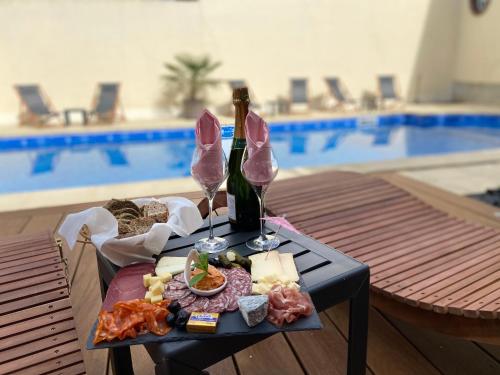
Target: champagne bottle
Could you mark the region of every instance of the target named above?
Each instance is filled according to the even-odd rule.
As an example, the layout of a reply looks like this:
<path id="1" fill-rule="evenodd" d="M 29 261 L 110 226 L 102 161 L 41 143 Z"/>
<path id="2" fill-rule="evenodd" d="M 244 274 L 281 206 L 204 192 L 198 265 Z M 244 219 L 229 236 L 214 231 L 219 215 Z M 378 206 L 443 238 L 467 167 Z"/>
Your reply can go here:
<path id="1" fill-rule="evenodd" d="M 248 89 L 245 87 L 237 88 L 233 91 L 233 103 L 235 107 L 235 122 L 234 135 L 228 165 L 228 169 L 229 173 L 227 181 L 227 204 L 229 212 L 229 220 L 232 226 L 238 230 L 253 230 L 259 228 L 260 222 L 259 204 L 256 194 L 250 185 L 242 175 L 240 168 L 242 158 L 246 144 L 245 128 L 245 119 L 248 113 L 249 101 Z"/>

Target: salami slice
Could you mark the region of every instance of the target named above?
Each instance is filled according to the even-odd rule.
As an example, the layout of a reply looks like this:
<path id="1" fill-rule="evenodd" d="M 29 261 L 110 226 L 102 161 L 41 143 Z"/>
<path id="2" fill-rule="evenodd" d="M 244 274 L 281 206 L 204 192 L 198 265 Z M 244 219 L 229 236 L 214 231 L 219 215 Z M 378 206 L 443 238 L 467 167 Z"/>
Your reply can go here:
<path id="1" fill-rule="evenodd" d="M 197 296 L 195 301 L 186 307 L 185 310 L 190 313 L 193 312 L 205 312 L 210 300 L 206 297 Z"/>
<path id="2" fill-rule="evenodd" d="M 184 277 L 184 273 L 182 272 L 178 274 L 173 277 L 173 280 L 178 281 L 184 283 L 185 281 Z"/>
<path id="3" fill-rule="evenodd" d="M 166 285 L 169 290 L 177 290 L 186 289 L 189 287 L 183 282 L 172 280 Z"/>
<path id="4" fill-rule="evenodd" d="M 191 292 L 189 289 L 182 289 L 180 290 L 166 290 L 163 292 L 163 296 L 165 299 L 178 300 L 183 298 L 192 293 Z"/>
<path id="5" fill-rule="evenodd" d="M 224 292 L 220 292 L 220 293 L 210 298 L 209 304 L 206 308 L 206 312 L 217 313 L 221 313 L 225 311 L 227 303 L 227 297 Z"/>
<path id="6" fill-rule="evenodd" d="M 229 286 L 237 291 L 238 296 L 251 295 L 252 284 L 251 275 L 242 268 L 233 268 L 235 269 L 230 269 L 227 275 L 228 279 L 228 286 Z"/>
<path id="7" fill-rule="evenodd" d="M 182 309 L 188 306 L 194 302 L 197 298 L 196 294 L 190 293 L 189 294 L 182 298 L 178 300 L 179 303 Z"/>

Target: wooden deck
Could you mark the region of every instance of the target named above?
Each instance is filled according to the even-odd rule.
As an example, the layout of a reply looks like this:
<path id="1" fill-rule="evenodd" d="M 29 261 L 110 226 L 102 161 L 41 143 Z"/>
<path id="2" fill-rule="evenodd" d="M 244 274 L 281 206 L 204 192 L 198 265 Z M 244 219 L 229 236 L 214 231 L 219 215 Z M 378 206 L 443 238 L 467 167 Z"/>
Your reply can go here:
<path id="1" fill-rule="evenodd" d="M 500 374 L 500 347 L 479 344 L 454 338 L 430 331 L 419 329 L 385 315 L 372 307 L 370 311 L 367 374 Z M 341 374 L 345 373 L 348 314 L 348 305 L 341 305 L 322 313 L 321 318 L 325 327 L 322 331 L 276 335 L 217 364 L 210 369 L 212 374 Z M 95 249 L 91 246 L 80 245 L 75 251 L 64 250 L 69 262 L 69 269 L 72 286 L 71 298 L 79 337 L 82 349 L 90 327 L 98 312 L 100 305 L 100 294 L 96 276 Z M 494 208 L 454 196 L 420 183 L 395 175 L 387 175 L 383 177 L 433 205 L 456 216 L 496 227 L 500 226 L 494 216 Z M 74 212 L 95 204 L 85 204 L 66 207 L 58 207 L 0 214 L 0 236 L 21 233 L 29 234 L 40 232 L 48 228 L 55 231 L 66 213 Z M 108 370 L 106 351 L 83 351 L 88 374 L 106 374 Z M 134 346 L 133 355 L 136 374 L 153 374 L 153 365 L 144 349 Z M 194 200 L 200 200 L 201 196 L 195 193 L 189 196 Z"/>

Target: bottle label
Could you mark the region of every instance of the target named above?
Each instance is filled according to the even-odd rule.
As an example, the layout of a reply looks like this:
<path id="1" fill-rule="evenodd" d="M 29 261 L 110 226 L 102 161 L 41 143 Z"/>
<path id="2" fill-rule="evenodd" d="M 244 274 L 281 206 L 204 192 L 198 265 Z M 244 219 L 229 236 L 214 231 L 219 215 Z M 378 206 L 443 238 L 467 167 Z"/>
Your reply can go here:
<path id="1" fill-rule="evenodd" d="M 227 205 L 229 213 L 228 212 L 228 217 L 233 220 L 236 220 L 236 214 L 235 197 L 234 195 L 227 193 Z"/>

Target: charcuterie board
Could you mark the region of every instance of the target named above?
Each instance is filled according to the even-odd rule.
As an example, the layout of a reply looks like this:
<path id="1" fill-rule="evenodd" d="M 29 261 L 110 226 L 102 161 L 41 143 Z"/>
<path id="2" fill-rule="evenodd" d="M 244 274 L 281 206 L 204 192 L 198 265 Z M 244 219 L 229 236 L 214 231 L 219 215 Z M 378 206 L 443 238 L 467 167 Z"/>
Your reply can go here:
<path id="1" fill-rule="evenodd" d="M 291 324 L 277 327 L 266 320 L 254 327 L 249 327 L 243 319 L 239 311 L 229 312 L 225 312 L 221 314 L 218 322 L 216 333 L 189 333 L 184 330 L 176 328 L 172 329 L 167 335 L 159 336 L 150 333 L 141 335 L 134 339 L 126 339 L 121 341 L 115 340 L 111 342 L 104 342 L 94 345 L 93 340 L 95 333 L 97 321 L 95 322 L 90 332 L 86 345 L 87 349 L 98 349 L 111 348 L 152 343 L 157 343 L 187 340 L 207 340 L 224 337 L 250 335 L 271 335 L 280 332 L 286 332 L 310 330 L 318 330 L 322 328 L 320 319 L 315 309 L 309 317 L 303 317 Z M 305 286 L 302 278 L 299 283 L 303 291 L 305 291 Z"/>
<path id="2" fill-rule="evenodd" d="M 303 316 L 291 323 L 279 327 L 266 320 L 253 327 L 249 327 L 245 321 L 240 311 L 224 311 L 219 316 L 216 331 L 212 333 L 202 333 L 188 332 L 184 329 L 173 328 L 165 335 L 159 336 L 151 333 L 141 334 L 134 338 L 128 338 L 121 340 L 103 341 L 95 345 L 93 341 L 97 325 L 97 321 L 89 333 L 87 348 L 92 349 L 111 348 L 142 344 L 184 341 L 189 340 L 209 340 L 219 338 L 235 337 L 268 336 L 279 332 L 313 330 L 321 329 L 322 325 L 316 310 L 324 308 L 321 304 L 317 306 L 312 305 L 312 314 L 308 316 Z M 338 272 L 344 264 L 332 263 L 336 251 L 305 236 L 281 229 L 279 236 L 281 240 L 281 246 L 275 250 L 281 254 L 287 254 L 292 260 L 300 277 L 297 282 L 300 287 L 300 292 L 305 293 L 309 292 L 313 302 L 317 302 L 318 292 L 316 279 L 322 276 L 317 272 L 326 272 L 333 277 L 342 277 Z M 230 248 L 235 250 L 243 256 L 251 258 L 255 253 L 245 246 L 245 241 L 256 234 L 252 232 L 233 232 L 226 219 L 221 217 L 216 219 L 214 231 L 219 235 L 223 235 L 228 240 Z M 175 237 L 170 239 L 160 257 L 186 257 L 193 247 L 193 243 L 200 237 L 207 234 L 199 231 L 186 238 Z M 101 268 L 103 273 L 115 276 L 117 272 L 122 271 L 106 262 L 102 261 L 106 268 Z M 334 295 L 328 295 L 330 299 L 337 297 Z M 273 232 L 270 225 L 268 231 Z M 309 289 L 312 284 L 313 288 Z"/>

